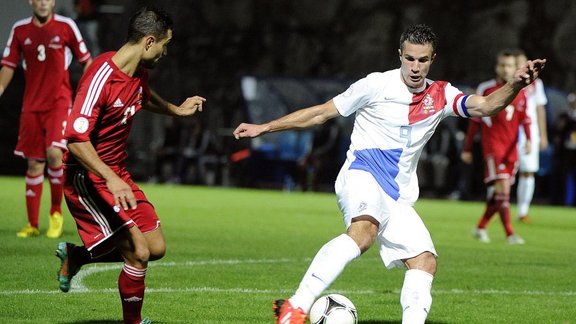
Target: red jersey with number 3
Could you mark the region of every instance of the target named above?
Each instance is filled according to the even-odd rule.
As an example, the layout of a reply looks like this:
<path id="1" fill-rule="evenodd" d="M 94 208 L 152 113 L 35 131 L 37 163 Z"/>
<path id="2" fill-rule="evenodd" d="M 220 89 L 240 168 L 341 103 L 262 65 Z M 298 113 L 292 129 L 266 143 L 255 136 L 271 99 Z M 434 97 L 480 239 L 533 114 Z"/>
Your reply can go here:
<path id="1" fill-rule="evenodd" d="M 526 112 L 526 99 L 524 91 L 520 91 L 514 100 L 504 109 L 495 115 L 488 117 L 482 117 L 482 147 L 484 156 L 507 157 L 511 160 L 517 161 L 517 147 L 519 128 L 520 126 L 531 122 Z M 494 80 L 490 80 L 480 84 L 477 89 L 477 94 L 487 96 L 498 89 L 503 85 Z"/>
<path id="2" fill-rule="evenodd" d="M 135 113 L 141 109 L 143 104 L 150 99 L 150 91 L 148 85 L 148 71 L 142 67 L 132 76 L 127 75 L 118 68 L 111 59 L 116 52 L 107 52 L 97 57 L 84 74 L 79 83 L 72 110 L 68 118 L 65 132 L 65 136 L 69 143 L 91 141 L 100 159 L 109 166 L 122 166 L 127 158 L 127 141 Z M 76 164 L 74 157 L 67 151 L 64 160 L 67 165 Z"/>
<path id="3" fill-rule="evenodd" d="M 13 26 L 0 64 L 15 69 L 22 58 L 25 77 L 25 88 L 22 111 L 45 111 L 54 107 L 55 100 L 64 96 L 71 99 L 72 93 L 68 71 L 73 55 L 82 63 L 88 61 L 91 55 L 85 45 L 77 26 L 72 19 L 55 14 L 44 26 L 38 26 L 33 23 L 32 17 L 18 21 Z"/>

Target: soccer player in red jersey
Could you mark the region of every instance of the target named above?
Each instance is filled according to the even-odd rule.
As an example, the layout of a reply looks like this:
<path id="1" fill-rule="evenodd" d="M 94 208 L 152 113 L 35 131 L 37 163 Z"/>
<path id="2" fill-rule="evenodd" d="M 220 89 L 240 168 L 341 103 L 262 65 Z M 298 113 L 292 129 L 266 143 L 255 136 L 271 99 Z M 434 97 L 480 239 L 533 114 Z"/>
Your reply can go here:
<path id="1" fill-rule="evenodd" d="M 72 91 L 69 78 L 68 67 L 73 56 L 82 64 L 89 66 L 92 56 L 86 47 L 81 34 L 73 20 L 53 13 L 56 0 L 29 0 L 33 12 L 33 16 L 16 22 L 13 26 L 1 61 L 0 78 L 0 97 L 11 80 L 22 57 L 25 77 L 25 86 L 18 141 L 14 154 L 27 159 L 27 170 L 25 178 L 26 188 L 26 201 L 28 224 L 17 233 L 17 237 L 29 237 L 39 235 L 39 213 L 46 163 L 51 190 L 50 224 L 46 235 L 51 238 L 57 238 L 62 235 L 63 221 L 61 210 L 63 183 L 63 172 L 62 159 L 66 144 L 63 136 L 64 124 L 72 103 Z"/>
<path id="2" fill-rule="evenodd" d="M 526 97 L 523 89 L 515 98 L 510 105 L 495 115 L 470 122 L 462 156 L 464 162 L 471 163 L 472 159 L 471 151 L 473 139 L 477 131 L 481 126 L 481 138 L 484 163 L 484 181 L 488 187 L 486 201 L 486 209 L 475 230 L 474 234 L 482 242 L 487 243 L 490 241 L 486 228 L 494 213 L 499 212 L 509 244 L 523 244 L 524 240 L 514 233 L 510 217 L 510 188 L 514 181 L 518 163 L 517 145 L 520 126 L 522 126 L 526 137 L 526 152 L 531 149 L 530 137 L 530 119 L 526 112 Z M 516 52 L 511 50 L 504 50 L 497 55 L 496 78 L 482 83 L 477 87 L 477 95 L 488 95 L 500 88 L 507 82 L 512 79 L 517 68 L 516 59 Z"/>
<path id="3" fill-rule="evenodd" d="M 167 46 L 172 38 L 172 20 L 164 11 L 149 7 L 139 10 L 130 20 L 127 41 L 118 51 L 103 53 L 97 57 L 80 81 L 72 110 L 68 118 L 65 134 L 69 149 L 64 158 L 66 168 L 64 193 L 68 207 L 77 224 L 78 232 L 85 246 L 62 242 L 57 246 L 56 254 L 62 260 L 58 276 L 61 291 L 67 292 L 70 288 L 70 281 L 83 264 L 99 262 L 123 262 L 123 268 L 120 272 L 118 283 L 125 323 L 149 323 L 148 319 L 141 320 L 141 310 L 144 298 L 146 269 L 149 261 L 163 258 L 165 251 L 165 242 L 159 219 L 153 206 L 132 179 L 125 166 L 127 141 L 135 114 L 143 108 L 155 112 L 176 116 L 190 116 L 201 110 L 205 99 L 198 96 L 189 97 L 179 106 L 167 102 L 148 87 L 148 69 L 154 67 L 167 53 Z"/>

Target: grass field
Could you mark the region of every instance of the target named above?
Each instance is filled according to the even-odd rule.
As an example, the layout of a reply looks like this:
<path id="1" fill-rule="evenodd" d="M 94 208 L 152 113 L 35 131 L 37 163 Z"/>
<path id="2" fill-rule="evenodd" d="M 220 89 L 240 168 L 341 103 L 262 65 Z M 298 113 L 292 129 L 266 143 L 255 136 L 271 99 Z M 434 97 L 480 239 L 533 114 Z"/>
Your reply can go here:
<path id="1" fill-rule="evenodd" d="M 168 252 L 165 258 L 151 264 L 147 276 L 147 293 L 143 313 L 158 323 L 272 323 L 271 299 L 289 296 L 295 290 L 311 259 L 323 243 L 344 230 L 333 194 L 303 193 L 180 186 L 141 185 L 156 207 L 167 239 Z M 482 203 L 430 200 L 421 200 L 416 207 L 432 234 L 439 254 L 439 269 L 433 285 L 433 304 L 427 323 L 576 323 L 576 274 L 574 270 L 576 238 L 576 213 L 574 209 L 539 206 L 532 207 L 533 225 L 515 224 L 516 231 L 528 241 L 525 246 L 510 246 L 505 243 L 502 227 L 498 220 L 489 227 L 492 243 L 483 245 L 472 238 L 471 230 L 483 209 Z M 120 268 L 119 264 L 90 265 L 83 268 L 76 278 L 71 293 L 59 293 L 55 273 L 60 262 L 52 255 L 57 241 L 46 238 L 18 239 L 14 234 L 25 222 L 23 178 L 0 178 L 0 212 L 2 223 L 0 230 L 0 323 L 121 323 L 121 312 L 116 282 Z M 361 324 L 400 323 L 399 291 L 402 285 L 404 270 L 385 270 L 375 248 L 349 265 L 329 290 L 345 294 L 356 304 Z M 64 240 L 80 243 L 72 220 L 67 212 Z M 48 185 L 45 184 L 40 228 L 45 232 L 49 194 Z"/>

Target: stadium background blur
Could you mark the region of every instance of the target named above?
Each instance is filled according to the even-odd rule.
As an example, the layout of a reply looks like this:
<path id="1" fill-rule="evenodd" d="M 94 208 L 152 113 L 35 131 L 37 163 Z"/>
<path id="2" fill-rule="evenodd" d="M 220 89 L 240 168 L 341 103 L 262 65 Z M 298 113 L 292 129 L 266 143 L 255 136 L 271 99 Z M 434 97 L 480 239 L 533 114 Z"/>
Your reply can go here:
<path id="1" fill-rule="evenodd" d="M 353 81 L 375 71 L 398 68 L 397 50 L 399 34 L 411 23 L 426 23 L 433 27 L 440 39 L 438 54 L 429 78 L 449 80 L 466 92 L 472 92 L 475 85 L 493 77 L 494 55 L 503 48 L 523 48 L 530 58 L 544 58 L 548 60 L 543 78 L 549 102 L 547 106 L 549 134 L 554 134 L 553 123 L 557 115 L 567 109 L 567 94 L 576 90 L 576 3 L 571 0 L 472 0 L 468 1 L 356 0 L 196 0 L 142 1 L 98 0 L 88 1 L 56 0 L 57 12 L 77 19 L 86 39 L 94 54 L 117 48 L 123 43 L 128 18 L 139 7 L 146 4 L 160 5 L 173 15 L 175 22 L 174 40 L 167 51 L 170 58 L 160 63 L 161 67 L 152 72 L 152 86 L 167 99 L 178 102 L 188 95 L 198 94 L 207 98 L 206 110 L 193 119 L 175 121 L 143 111 L 137 118 L 130 141 L 129 168 L 138 181 L 322 191 L 332 191 L 332 183 L 343 159 L 352 120 L 346 117 L 314 130 L 269 135 L 255 140 L 235 141 L 231 135 L 233 128 L 241 121 L 263 121 L 301 107 L 327 100 L 343 90 Z M 445 121 L 432 139 L 422 157 L 419 172 L 422 196 L 429 197 L 479 200 L 483 198 L 484 188 L 481 179 L 480 154 L 476 155 L 477 164 L 467 168 L 459 163 L 459 154 L 467 121 L 452 118 Z M 26 163 L 12 154 L 16 142 L 24 80 L 20 70 L 0 100 L 0 175 L 23 175 Z M 563 204 L 564 186 L 552 148 L 541 154 L 541 169 L 538 175 L 535 199 L 537 203 Z M 0 46 L 4 49 L 11 26 L 16 20 L 29 16 L 31 11 L 26 1 L 0 0 Z M 73 84 L 77 82 L 81 74 L 80 66 L 73 65 L 71 71 Z M 74 3 L 92 4 L 95 11 L 78 10 Z"/>

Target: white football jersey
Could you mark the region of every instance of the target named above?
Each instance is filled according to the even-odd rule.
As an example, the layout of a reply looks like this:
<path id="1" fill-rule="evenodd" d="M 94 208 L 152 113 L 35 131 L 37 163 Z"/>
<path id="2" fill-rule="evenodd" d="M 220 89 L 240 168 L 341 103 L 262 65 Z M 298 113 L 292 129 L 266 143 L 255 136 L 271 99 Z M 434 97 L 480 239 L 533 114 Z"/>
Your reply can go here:
<path id="1" fill-rule="evenodd" d="M 527 114 L 530 118 L 532 122 L 530 125 L 531 140 L 536 143 L 539 143 L 540 135 L 538 120 L 537 110 L 537 106 L 544 106 L 548 103 L 543 83 L 540 79 L 536 79 L 533 83 L 524 88 L 526 99 L 527 100 L 526 104 Z M 521 131 L 519 135 L 520 139 L 520 145 L 524 145 L 526 139 L 523 131 Z"/>
<path id="2" fill-rule="evenodd" d="M 347 154 L 347 158 L 340 172 L 350 169 L 364 170 L 371 173 L 386 193 L 395 200 L 412 205 L 418 199 L 419 191 L 416 170 L 419 158 L 425 144 L 430 139 L 439 123 L 448 116 L 469 117 L 465 104 L 467 96 L 447 82 L 427 80 L 422 88 L 412 92 L 401 79 L 400 69 L 379 73 L 373 73 L 351 85 L 345 92 L 336 96 L 333 100 L 340 114 L 346 116 L 356 113 L 354 126 L 351 137 L 351 144 Z"/>

